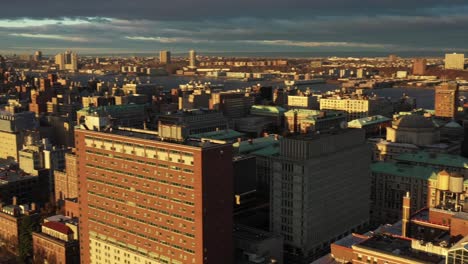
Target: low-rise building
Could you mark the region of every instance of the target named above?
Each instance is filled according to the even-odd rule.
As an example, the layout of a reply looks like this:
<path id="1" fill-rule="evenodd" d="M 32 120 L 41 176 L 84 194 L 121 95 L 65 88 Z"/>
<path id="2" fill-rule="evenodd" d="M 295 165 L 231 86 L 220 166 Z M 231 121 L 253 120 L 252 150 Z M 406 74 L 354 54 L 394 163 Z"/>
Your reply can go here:
<path id="1" fill-rule="evenodd" d="M 325 110 L 293 109 L 288 111 L 284 113 L 285 119 L 285 126 L 287 130 L 291 133 L 300 133 L 304 134 L 306 133 L 324 130 L 328 130 L 334 128 L 344 127 L 346 124 L 346 113 L 341 111 Z"/>
<path id="2" fill-rule="evenodd" d="M 80 262 L 79 242 L 78 238 L 77 221 L 69 218 L 60 218 L 59 221 L 47 220 L 42 225 L 41 232 L 33 232 L 32 239 L 33 237 L 33 242 L 34 260 L 38 262 L 64 264 L 79 264 Z"/>
<path id="3" fill-rule="evenodd" d="M 37 210 L 36 206 L 33 202 L 30 207 L 29 204 L 18 204 L 16 197 L 14 197 L 11 205 L 0 205 L 0 241 L 5 243 L 7 249 L 13 253 L 19 255 L 19 246 L 23 241 L 27 237 L 19 235 L 25 230 L 21 230 L 21 226 L 22 222 L 26 217 L 30 218 L 31 224 L 39 221 L 39 215 L 36 210 Z"/>
<path id="4" fill-rule="evenodd" d="M 281 236 L 258 229 L 242 225 L 235 225 L 233 233 L 236 253 L 236 263 L 242 264 L 251 263 L 274 263 L 283 264 L 283 240 Z"/>

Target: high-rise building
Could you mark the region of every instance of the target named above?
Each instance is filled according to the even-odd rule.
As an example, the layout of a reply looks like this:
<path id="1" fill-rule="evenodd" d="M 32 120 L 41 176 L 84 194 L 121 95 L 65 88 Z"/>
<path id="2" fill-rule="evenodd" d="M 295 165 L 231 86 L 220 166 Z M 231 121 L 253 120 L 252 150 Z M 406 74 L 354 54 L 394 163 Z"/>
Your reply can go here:
<path id="1" fill-rule="evenodd" d="M 424 75 L 426 74 L 427 60 L 423 58 L 415 58 L 413 64 L 413 75 Z"/>
<path id="2" fill-rule="evenodd" d="M 233 183 L 232 145 L 188 140 L 182 144 L 167 142 L 152 131 L 125 128 L 109 129 L 104 132 L 88 130 L 82 127 L 75 130 L 78 165 L 79 183 L 81 263 L 179 263 L 233 263 L 232 221 Z"/>
<path id="3" fill-rule="evenodd" d="M 446 54 L 445 57 L 445 69 L 450 69 L 463 70 L 464 68 L 464 54 L 460 54 L 454 53 L 452 54 Z"/>
<path id="4" fill-rule="evenodd" d="M 64 52 L 66 53 L 60 53 L 55 56 L 55 64 L 57 64 L 59 68 L 59 70 L 67 70 L 74 71 L 78 70 L 77 61 L 77 54 L 73 52 L 69 51 Z"/>
<path id="5" fill-rule="evenodd" d="M 190 50 L 189 53 L 189 68 L 194 69 L 197 67 L 196 55 L 196 51 L 194 50 Z"/>
<path id="6" fill-rule="evenodd" d="M 41 61 L 42 59 L 42 51 L 35 51 L 34 56 L 34 60 L 37 61 Z"/>
<path id="7" fill-rule="evenodd" d="M 161 50 L 159 56 L 160 54 L 160 63 L 163 64 L 171 64 L 171 52 L 166 50 Z"/>
<path id="8" fill-rule="evenodd" d="M 359 129 L 341 129 L 328 133 L 318 133 L 296 136 L 280 140 L 280 154 L 270 158 L 271 166 L 270 228 L 272 232 L 283 234 L 285 246 L 285 253 L 293 260 L 302 263 L 313 259 L 326 252 L 331 241 L 365 226 L 369 219 L 369 203 L 371 178 L 369 169 L 370 163 L 370 149 L 366 143 L 364 131 Z"/>
<path id="9" fill-rule="evenodd" d="M 457 83 L 452 82 L 450 83 L 444 83 L 441 85 L 436 87 L 435 92 L 435 116 L 439 117 L 448 118 L 454 118 L 456 114 L 457 110 L 458 91 L 458 87 Z"/>

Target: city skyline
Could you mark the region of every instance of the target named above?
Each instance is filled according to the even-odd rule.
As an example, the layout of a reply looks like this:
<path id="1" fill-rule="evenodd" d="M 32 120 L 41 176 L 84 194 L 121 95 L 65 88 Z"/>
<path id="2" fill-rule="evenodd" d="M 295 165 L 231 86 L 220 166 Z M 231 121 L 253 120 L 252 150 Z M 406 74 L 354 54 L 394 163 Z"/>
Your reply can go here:
<path id="1" fill-rule="evenodd" d="M 465 52 L 467 37 L 463 33 L 468 20 L 466 13 L 468 6 L 464 1 L 452 1 L 448 4 L 425 0 L 424 7 L 417 1 L 381 1 L 377 3 L 369 1 L 306 1 L 298 0 L 292 3 L 257 1 L 253 3 L 242 1 L 217 3 L 208 0 L 198 3 L 182 0 L 166 3 L 158 1 L 142 1 L 131 5 L 121 0 L 110 3 L 98 3 L 87 1 L 49 5 L 35 1 L 27 1 L 21 5 L 13 4 L 4 7 L 0 21 L 0 32 L 4 37 L 0 46 L 0 53 L 25 53 L 40 49 L 46 54 L 51 54 L 67 49 L 89 54 L 151 52 L 166 49 L 176 53 L 194 49 L 201 52 L 249 51 L 282 52 L 331 52 L 335 51 L 396 52 L 400 51 Z"/>

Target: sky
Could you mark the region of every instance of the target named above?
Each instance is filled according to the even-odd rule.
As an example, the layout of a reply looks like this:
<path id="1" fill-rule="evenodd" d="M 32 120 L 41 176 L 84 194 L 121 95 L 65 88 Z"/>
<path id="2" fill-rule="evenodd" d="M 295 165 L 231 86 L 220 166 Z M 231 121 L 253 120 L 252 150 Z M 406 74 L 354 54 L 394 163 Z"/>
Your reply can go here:
<path id="1" fill-rule="evenodd" d="M 2 5 L 0 13 L 0 53 L 30 53 L 38 49 L 47 55 L 67 50 L 71 50 L 84 54 L 153 53 L 163 49 L 176 53 L 194 49 L 200 52 L 325 52 L 341 51 L 364 52 L 389 52 L 418 51 L 441 52 L 466 52 L 468 48 L 468 1 L 464 0 L 270 0 L 110 0 L 103 1 L 88 0 L 21 0 Z"/>

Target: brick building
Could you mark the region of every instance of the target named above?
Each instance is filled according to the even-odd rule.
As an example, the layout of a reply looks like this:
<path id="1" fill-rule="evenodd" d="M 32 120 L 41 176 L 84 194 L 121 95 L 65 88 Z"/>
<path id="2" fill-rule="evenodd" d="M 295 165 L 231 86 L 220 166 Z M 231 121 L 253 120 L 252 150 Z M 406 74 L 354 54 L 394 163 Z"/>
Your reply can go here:
<path id="1" fill-rule="evenodd" d="M 184 143 L 173 143 L 164 141 L 151 131 L 119 128 L 106 132 L 91 131 L 83 129 L 76 129 L 77 158 L 80 182 L 79 186 L 81 263 L 105 263 L 109 261 L 121 263 L 172 263 L 176 264 L 189 263 L 231 263 L 233 256 L 232 227 L 233 180 L 232 157 L 232 146 L 196 141 L 188 141 Z"/>

